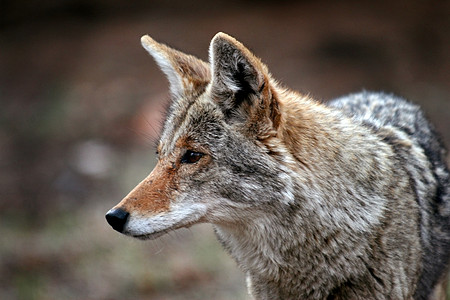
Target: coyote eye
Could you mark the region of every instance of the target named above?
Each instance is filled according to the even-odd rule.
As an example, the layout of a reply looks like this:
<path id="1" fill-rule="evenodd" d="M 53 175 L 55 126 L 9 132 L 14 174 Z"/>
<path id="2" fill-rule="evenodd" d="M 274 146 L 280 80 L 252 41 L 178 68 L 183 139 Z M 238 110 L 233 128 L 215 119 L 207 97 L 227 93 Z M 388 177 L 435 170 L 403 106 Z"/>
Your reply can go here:
<path id="1" fill-rule="evenodd" d="M 199 152 L 195 152 L 190 150 L 187 150 L 185 154 L 183 155 L 181 159 L 181 163 L 192 164 L 197 162 L 202 158 L 204 154 Z"/>

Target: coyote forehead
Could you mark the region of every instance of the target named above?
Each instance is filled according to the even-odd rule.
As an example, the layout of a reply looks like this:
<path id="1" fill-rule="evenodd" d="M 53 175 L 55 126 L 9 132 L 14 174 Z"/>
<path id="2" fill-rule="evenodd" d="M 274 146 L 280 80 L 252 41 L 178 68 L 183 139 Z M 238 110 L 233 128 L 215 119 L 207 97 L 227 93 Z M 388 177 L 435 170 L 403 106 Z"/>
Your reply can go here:
<path id="1" fill-rule="evenodd" d="M 199 95 L 189 95 L 184 97 L 193 97 L 193 99 L 182 99 L 190 104 L 184 105 L 173 104 L 169 114 L 164 125 L 158 146 L 158 151 L 161 156 L 165 156 L 173 152 L 177 147 L 187 149 L 195 147 L 194 143 L 198 146 L 202 145 L 206 147 L 205 142 L 201 143 L 202 135 L 205 132 L 217 131 L 219 127 L 222 114 L 215 103 L 213 103 L 207 93 Z"/>

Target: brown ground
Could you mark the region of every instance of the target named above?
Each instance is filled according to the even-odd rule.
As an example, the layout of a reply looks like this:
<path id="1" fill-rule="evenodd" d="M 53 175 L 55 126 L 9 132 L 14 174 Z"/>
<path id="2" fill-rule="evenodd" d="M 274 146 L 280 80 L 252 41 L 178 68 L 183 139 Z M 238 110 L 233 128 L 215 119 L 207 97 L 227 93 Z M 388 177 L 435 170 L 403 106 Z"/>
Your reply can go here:
<path id="1" fill-rule="evenodd" d="M 211 2 L 155 1 L 148 3 L 137 1 L 122 7 L 118 1 L 66 1 L 64 5 L 57 1 L 47 0 L 38 5 L 25 1 L 4 1 L 0 15 L 0 299 L 246 299 L 243 276 L 214 239 L 210 226 L 204 225 L 177 232 L 159 240 L 143 243 L 125 238 L 111 230 L 104 220 L 104 213 L 117 202 L 153 168 L 153 142 L 157 135 L 168 90 L 165 78 L 139 43 L 140 36 L 147 33 L 159 40 L 205 59 L 210 39 L 218 31 L 227 32 L 242 41 L 267 63 L 274 76 L 290 87 L 309 93 L 323 100 L 364 89 L 391 92 L 420 103 L 450 146 L 450 5 L 448 1 L 378 1 L 376 5 L 368 1 L 277 1 Z"/>

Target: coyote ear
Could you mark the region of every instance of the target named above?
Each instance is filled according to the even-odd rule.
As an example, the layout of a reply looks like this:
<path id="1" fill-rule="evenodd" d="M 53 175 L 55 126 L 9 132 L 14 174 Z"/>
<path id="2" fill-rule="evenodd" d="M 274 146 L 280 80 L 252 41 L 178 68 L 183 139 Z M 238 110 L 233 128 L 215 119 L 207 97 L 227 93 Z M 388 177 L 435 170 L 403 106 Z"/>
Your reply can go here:
<path id="1" fill-rule="evenodd" d="M 257 101 L 264 102 L 263 95 L 264 90 L 268 90 L 268 72 L 260 60 L 255 56 L 242 44 L 229 35 L 222 33 L 217 33 L 211 42 L 209 52 L 212 76 L 212 80 L 211 85 L 212 93 L 221 106 L 226 116 L 248 114 L 252 106 L 258 106 L 264 108 L 269 108 L 262 103 L 251 103 Z M 251 106 L 242 107 L 245 103 Z"/>
<path id="2" fill-rule="evenodd" d="M 212 77 L 210 88 L 213 98 L 218 102 L 229 122 L 237 122 L 247 128 L 248 132 L 260 137 L 264 136 L 271 130 L 278 127 L 279 121 L 279 110 L 273 89 L 271 85 L 270 75 L 265 65 L 242 44 L 227 34 L 219 33 L 212 39 L 209 51 Z"/>
<path id="3" fill-rule="evenodd" d="M 165 45 L 157 42 L 147 35 L 146 35 L 141 38 L 142 46 L 147 50 L 168 78 L 170 86 L 170 90 L 173 97 L 177 98 L 183 95 L 190 93 L 202 92 L 206 87 L 210 80 L 210 69 L 209 64 L 193 56 L 180 52 Z"/>

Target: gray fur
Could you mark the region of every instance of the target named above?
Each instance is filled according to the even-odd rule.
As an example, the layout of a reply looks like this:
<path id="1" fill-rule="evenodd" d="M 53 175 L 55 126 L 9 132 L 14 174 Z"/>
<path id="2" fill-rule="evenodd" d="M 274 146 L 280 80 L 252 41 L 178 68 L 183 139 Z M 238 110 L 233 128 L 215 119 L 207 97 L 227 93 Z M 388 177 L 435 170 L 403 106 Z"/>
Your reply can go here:
<path id="1" fill-rule="evenodd" d="M 383 137 L 387 143 L 391 144 L 399 158 L 403 162 L 409 176 L 413 182 L 416 198 L 420 208 L 420 230 L 423 255 L 422 260 L 423 267 L 415 296 L 415 299 L 426 299 L 432 292 L 434 286 L 439 280 L 440 274 L 444 274 L 448 265 L 448 258 L 450 254 L 450 185 L 449 172 L 445 162 L 445 150 L 433 127 L 424 117 L 419 107 L 395 96 L 377 93 L 370 93 L 365 92 L 338 99 L 330 103 L 331 106 L 337 107 L 374 129 L 375 133 Z M 400 139 L 411 139 L 417 149 L 401 147 Z"/>

